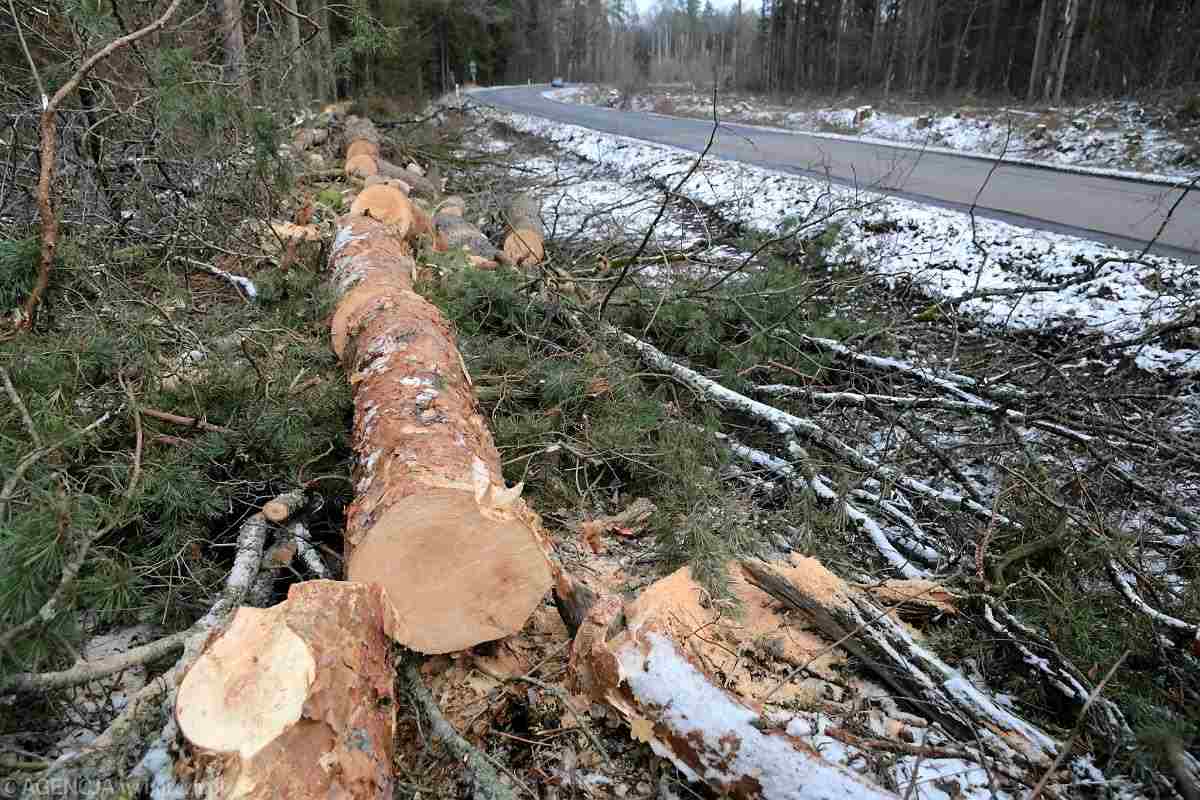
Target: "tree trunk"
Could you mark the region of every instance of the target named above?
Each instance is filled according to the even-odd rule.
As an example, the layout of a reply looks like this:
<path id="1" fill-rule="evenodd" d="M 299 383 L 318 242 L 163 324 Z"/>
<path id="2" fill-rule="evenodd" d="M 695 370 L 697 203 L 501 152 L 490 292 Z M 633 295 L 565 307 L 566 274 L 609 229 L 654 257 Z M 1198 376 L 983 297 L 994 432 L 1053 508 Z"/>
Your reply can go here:
<path id="1" fill-rule="evenodd" d="M 871 33 L 869 51 L 860 79 L 863 86 L 868 87 L 873 86 L 880 59 L 880 51 L 883 40 L 884 24 L 881 18 L 881 10 L 882 0 L 875 0 L 871 12 Z"/>
<path id="2" fill-rule="evenodd" d="M 974 92 L 980 89 L 980 74 L 986 64 L 989 70 L 994 70 L 997 51 L 997 40 L 999 29 L 1000 10 L 1002 0 L 990 0 L 990 12 L 985 42 L 976 51 L 972 66 L 971 74 L 968 82 L 970 91 Z M 996 83 L 993 77 L 992 86 Z"/>
<path id="3" fill-rule="evenodd" d="M 966 56 L 968 38 L 973 20 L 978 8 L 978 0 L 974 1 L 967 16 L 952 56 L 952 60 L 947 89 L 952 92 L 957 88 L 961 62 Z"/>
<path id="4" fill-rule="evenodd" d="M 411 283 L 415 265 L 404 243 L 391 234 L 386 224 L 360 215 L 342 218 L 331 255 L 333 285 L 340 299 L 332 321 L 334 348 L 348 371 L 354 398 L 355 499 L 347 514 L 346 543 L 347 576 L 350 580 L 381 583 L 398 616 L 394 639 L 423 653 L 451 653 L 519 631 L 551 585 L 551 565 L 539 521 L 519 497 L 520 488 L 505 489 L 498 454 L 484 420 L 477 412 L 473 390 L 448 324 L 437 309 L 414 292 Z"/>
<path id="5" fill-rule="evenodd" d="M 288 39 L 292 69 L 290 80 L 295 101 L 300 106 L 306 105 L 308 101 L 308 94 L 307 90 L 308 82 L 306 60 L 302 51 L 302 43 L 300 31 L 299 8 L 298 0 L 286 0 Z"/>
<path id="6" fill-rule="evenodd" d="M 318 23 L 321 27 L 318 37 L 318 49 L 319 53 L 318 62 L 319 68 L 315 76 L 316 80 L 316 97 L 331 102 L 336 102 L 338 98 L 337 83 L 337 77 L 334 65 L 331 29 L 331 19 L 327 0 L 317 0 L 319 7 Z"/>
<path id="7" fill-rule="evenodd" d="M 1069 65 L 1069 60 L 1078 6 L 1078 0 L 1067 0 L 1066 9 L 1064 15 L 1064 27 L 1060 47 L 1060 53 L 1056 85 L 1054 95 L 1054 101 L 1056 105 L 1061 103 L 1067 69 Z"/>
<path id="8" fill-rule="evenodd" d="M 218 4 L 223 55 L 222 79 L 224 83 L 235 86 L 239 95 L 246 100 L 250 99 L 250 87 L 245 74 L 245 46 L 242 22 L 242 0 L 215 0 Z"/>
<path id="9" fill-rule="evenodd" d="M 1037 95 L 1037 90 L 1041 79 L 1042 67 L 1045 56 L 1047 30 L 1051 16 L 1050 11 L 1051 0 L 1042 0 L 1034 54 L 1026 96 L 1026 103 L 1032 103 Z"/>
<path id="10" fill-rule="evenodd" d="M 339 300 L 331 323 L 333 347 L 349 374 L 354 400 L 355 500 L 348 511 L 345 544 L 348 579 L 381 584 L 398 617 L 392 636 L 401 644 L 424 653 L 450 653 L 518 632 L 550 587 L 552 567 L 548 545 L 538 519 L 519 497 L 521 487 L 505 489 L 498 453 L 483 418 L 477 412 L 473 388 L 449 326 L 437 309 L 413 290 L 412 277 L 416 267 L 402 233 L 371 211 L 369 216 L 351 214 L 341 218 L 331 256 L 332 282 Z M 369 120 L 347 124 L 348 134 L 373 139 Z"/>
<path id="11" fill-rule="evenodd" d="M 227 631 L 213 641 L 182 680 L 175 702 L 175 715 L 186 744 L 180 763 L 194 772 L 194 792 L 201 797 L 247 800 L 317 800 L 335 796 L 352 800 L 386 800 L 393 792 L 392 764 L 396 706 L 391 643 L 386 634 L 395 622 L 378 586 L 317 579 L 293 585 L 286 601 L 267 610 L 240 607 Z"/>
<path id="12" fill-rule="evenodd" d="M 1095 28 L 1098 19 L 1097 15 L 1101 5 L 1100 0 L 1090 0 L 1088 19 L 1086 23 L 1080 48 L 1081 60 L 1081 71 L 1085 69 L 1089 72 L 1087 76 L 1081 76 L 1083 82 L 1083 92 L 1090 93 L 1094 91 L 1094 70 L 1090 69 L 1089 65 L 1094 62 L 1093 49 L 1092 45 Z"/>
<path id="13" fill-rule="evenodd" d="M 478 227 L 457 213 L 437 213 L 433 218 L 433 224 L 440 240 L 444 241 L 447 251 L 464 253 L 470 263 L 477 267 L 488 268 L 495 268 L 501 260 L 505 258 L 504 254 L 485 237 Z"/>

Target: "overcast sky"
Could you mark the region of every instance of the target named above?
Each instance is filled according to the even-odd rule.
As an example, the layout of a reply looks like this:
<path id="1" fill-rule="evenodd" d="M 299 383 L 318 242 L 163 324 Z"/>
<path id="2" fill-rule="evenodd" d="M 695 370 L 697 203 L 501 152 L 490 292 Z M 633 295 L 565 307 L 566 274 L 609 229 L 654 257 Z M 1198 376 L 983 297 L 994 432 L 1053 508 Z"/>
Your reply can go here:
<path id="1" fill-rule="evenodd" d="M 638 9 L 640 15 L 644 17 L 646 13 L 651 10 L 658 4 L 659 0 L 633 0 Z M 714 7 L 720 9 L 727 9 L 733 5 L 733 0 L 713 0 Z M 751 4 L 745 1 L 742 6 L 747 7 Z M 702 2 L 701 7 L 704 7 Z"/>

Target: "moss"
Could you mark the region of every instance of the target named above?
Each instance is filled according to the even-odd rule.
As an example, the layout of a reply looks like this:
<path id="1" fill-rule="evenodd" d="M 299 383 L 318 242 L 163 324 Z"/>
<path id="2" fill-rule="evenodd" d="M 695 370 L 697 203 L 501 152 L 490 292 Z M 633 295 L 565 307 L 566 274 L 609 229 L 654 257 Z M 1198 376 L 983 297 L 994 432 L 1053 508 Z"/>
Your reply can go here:
<path id="1" fill-rule="evenodd" d="M 337 212 L 341 211 L 345 204 L 343 196 L 340 190 L 333 188 L 327 188 L 320 191 L 316 196 L 316 201 L 321 204 Z"/>

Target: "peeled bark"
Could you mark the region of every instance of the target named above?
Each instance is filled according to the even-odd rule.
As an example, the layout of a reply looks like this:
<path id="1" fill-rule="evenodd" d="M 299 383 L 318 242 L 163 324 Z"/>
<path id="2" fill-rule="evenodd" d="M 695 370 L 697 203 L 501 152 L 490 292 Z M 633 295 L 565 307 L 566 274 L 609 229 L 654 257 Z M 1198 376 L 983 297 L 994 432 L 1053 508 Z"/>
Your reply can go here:
<path id="1" fill-rule="evenodd" d="M 503 251 L 509 262 L 515 266 L 540 264 L 544 257 L 544 230 L 540 217 L 540 208 L 536 200 L 528 195 L 518 195 L 511 202 L 507 211 L 506 220 L 509 230 L 503 242 Z"/>
<path id="2" fill-rule="evenodd" d="M 521 487 L 505 489 L 498 453 L 483 418 L 479 415 L 472 387 L 448 324 L 437 309 L 412 290 L 413 261 L 406 245 L 391 235 L 385 224 L 359 215 L 342 218 L 331 255 L 333 286 L 340 299 L 331 324 L 333 344 L 354 388 L 355 499 L 348 512 L 345 546 L 348 579 L 382 584 L 397 616 L 394 639 L 425 654 L 453 652 L 518 632 L 550 587 L 552 569 L 540 522 L 519 497 Z"/>
<path id="3" fill-rule="evenodd" d="M 394 667 L 387 633 L 393 621 L 380 589 L 369 585 L 319 580 L 293 585 L 286 601 L 269 609 L 239 608 L 229 628 L 211 644 L 182 680 L 175 702 L 175 715 L 187 747 L 182 760 L 194 774 L 196 795 L 223 800 L 350 798 L 359 800 L 391 798 L 393 789 L 392 762 L 395 726 Z"/>

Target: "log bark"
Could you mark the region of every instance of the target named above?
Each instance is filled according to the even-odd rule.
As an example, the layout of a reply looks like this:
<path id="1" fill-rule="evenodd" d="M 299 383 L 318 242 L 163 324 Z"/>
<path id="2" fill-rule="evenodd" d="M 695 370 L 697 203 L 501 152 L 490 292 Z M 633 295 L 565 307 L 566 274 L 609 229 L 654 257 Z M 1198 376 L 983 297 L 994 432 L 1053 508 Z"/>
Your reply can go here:
<path id="1" fill-rule="evenodd" d="M 544 257 L 544 229 L 541 221 L 539 204 L 532 196 L 522 194 L 515 197 L 511 202 L 507 210 L 507 219 L 508 231 L 503 243 L 503 251 L 509 262 L 515 266 L 540 264 Z"/>
<path id="2" fill-rule="evenodd" d="M 324 127 L 317 127 L 313 128 L 303 128 L 297 131 L 293 138 L 293 146 L 295 150 L 300 151 L 322 144 L 328 139 L 329 133 L 329 129 Z"/>
<path id="3" fill-rule="evenodd" d="M 329 581 L 314 581 L 293 585 L 286 601 L 269 609 L 239 608 L 229 628 L 215 640 L 182 679 L 174 709 L 186 747 L 186 767 L 194 772 L 196 795 L 224 800 L 287 797 L 291 800 L 343 797 L 358 800 L 391 798 L 393 789 L 392 761 L 395 726 L 394 667 L 387 635 L 393 620 L 380 588 L 368 585 Z"/>
<path id="4" fill-rule="evenodd" d="M 331 254 L 333 287 L 340 300 L 331 323 L 333 346 L 349 375 L 354 397 L 355 499 L 348 512 L 345 547 L 348 579 L 382 584 L 397 613 L 396 641 L 424 653 L 450 653 L 519 631 L 551 585 L 552 567 L 540 522 L 519 497 L 521 487 L 505 489 L 498 452 L 477 407 L 473 389 L 447 322 L 436 308 L 412 289 L 413 260 L 406 245 L 390 234 L 385 224 L 360 215 L 342 218 Z"/>
<path id="5" fill-rule="evenodd" d="M 483 234 L 478 227 L 461 216 L 452 214 L 438 213 L 433 218 L 434 226 L 438 234 L 444 238 L 449 251 L 465 251 L 470 262 L 477 267 L 494 268 L 503 257 L 502 251 L 496 248 Z"/>
<path id="6" fill-rule="evenodd" d="M 917 708 L 922 715 L 938 720 L 946 729 L 968 742 L 975 741 L 994 759 L 1029 770 L 1045 770 L 1053 761 L 1062 745 L 1040 729 L 1002 707 L 921 644 L 903 626 L 865 595 L 828 571 L 813 559 L 793 559 L 791 563 L 743 562 L 741 566 L 749 582 L 809 618 L 819 631 L 861 660 L 871 671 Z"/>

